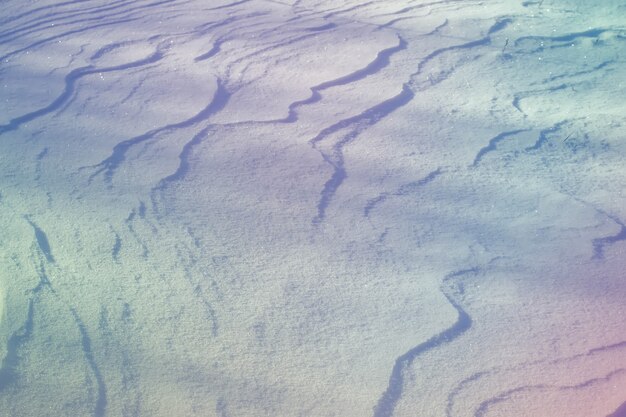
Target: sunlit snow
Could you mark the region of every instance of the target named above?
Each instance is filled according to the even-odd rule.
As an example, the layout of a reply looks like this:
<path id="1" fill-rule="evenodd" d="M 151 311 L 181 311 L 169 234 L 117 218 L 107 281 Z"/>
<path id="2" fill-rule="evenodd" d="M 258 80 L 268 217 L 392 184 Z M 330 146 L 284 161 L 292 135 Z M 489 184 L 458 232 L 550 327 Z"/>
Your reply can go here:
<path id="1" fill-rule="evenodd" d="M 258 417 L 497 417 L 625 417 L 626 409 L 626 3 L 616 0 L 493 0 L 339 0 L 3 0 L 0 15 L 0 417 Z"/>

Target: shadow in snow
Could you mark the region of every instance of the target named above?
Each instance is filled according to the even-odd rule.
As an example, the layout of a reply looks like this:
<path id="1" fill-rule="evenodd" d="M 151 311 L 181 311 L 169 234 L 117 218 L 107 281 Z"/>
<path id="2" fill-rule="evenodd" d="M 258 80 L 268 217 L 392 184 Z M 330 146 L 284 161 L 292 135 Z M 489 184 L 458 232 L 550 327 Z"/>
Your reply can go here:
<path id="1" fill-rule="evenodd" d="M 154 63 L 160 60 L 164 54 L 161 46 L 154 53 L 147 57 L 139 60 L 124 64 L 110 67 L 98 68 L 91 65 L 73 70 L 65 77 L 65 87 L 63 92 L 51 103 L 47 106 L 38 110 L 23 115 L 13 119 L 8 124 L 0 126 L 0 135 L 9 131 L 16 130 L 23 124 L 31 121 L 60 109 L 74 94 L 76 83 L 82 78 L 88 75 L 106 73 L 134 68 Z"/>
<path id="2" fill-rule="evenodd" d="M 17 376 L 15 369 L 18 365 L 20 359 L 19 350 L 29 339 L 31 337 L 33 330 L 34 301 L 32 298 L 29 302 L 27 318 L 23 326 L 8 339 L 7 348 L 7 352 L 0 368 L 0 391 L 15 382 Z"/>
<path id="3" fill-rule="evenodd" d="M 626 402 L 624 402 L 614 413 L 606 417 L 626 417 Z"/>
<path id="4" fill-rule="evenodd" d="M 444 278 L 440 289 L 448 301 L 457 312 L 457 320 L 452 326 L 413 348 L 404 354 L 397 358 L 390 377 L 387 390 L 383 393 L 374 410 L 374 417 L 391 417 L 397 404 L 401 397 L 404 387 L 404 375 L 407 369 L 419 355 L 453 341 L 472 327 L 472 320 L 455 298 L 453 294 L 459 291 L 449 286 L 449 281 L 467 274 L 475 274 L 479 272 L 479 268 L 475 267 L 470 269 L 458 271 L 448 275 Z"/>
<path id="5" fill-rule="evenodd" d="M 52 263 L 54 262 L 54 258 L 52 254 L 51 248 L 46 233 L 42 229 L 29 219 L 26 216 L 26 219 L 33 229 L 35 234 L 36 241 L 40 250 L 45 257 L 48 262 Z"/>
<path id="6" fill-rule="evenodd" d="M 133 146 L 151 139 L 161 133 L 189 127 L 207 120 L 209 116 L 214 114 L 224 108 L 231 94 L 225 88 L 219 79 L 217 81 L 218 85 L 212 101 L 202 110 L 192 117 L 184 121 L 163 126 L 133 138 L 120 142 L 114 146 L 111 155 L 99 163 L 93 166 L 84 168 L 99 168 L 89 176 L 89 183 L 99 174 L 104 173 L 105 181 L 110 182 L 116 170 L 122 163 L 125 159 L 127 151 Z"/>
<path id="7" fill-rule="evenodd" d="M 497 144 L 507 138 L 513 136 L 522 132 L 528 131 L 530 129 L 520 129 L 511 131 L 503 132 L 494 137 L 489 141 L 488 145 L 480 149 L 476 155 L 474 160 L 471 167 L 476 167 L 482 159 L 484 155 L 497 149 Z"/>

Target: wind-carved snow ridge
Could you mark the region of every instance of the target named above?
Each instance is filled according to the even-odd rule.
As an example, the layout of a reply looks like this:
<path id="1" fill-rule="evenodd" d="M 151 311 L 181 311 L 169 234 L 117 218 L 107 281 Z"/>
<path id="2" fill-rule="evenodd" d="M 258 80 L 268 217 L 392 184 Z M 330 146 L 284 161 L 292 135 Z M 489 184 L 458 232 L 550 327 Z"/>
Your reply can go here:
<path id="1" fill-rule="evenodd" d="M 50 104 L 43 108 L 23 115 L 13 119 L 7 125 L 0 125 L 0 135 L 10 131 L 18 129 L 21 125 L 54 112 L 62 108 L 65 103 L 74 95 L 76 83 L 82 78 L 94 74 L 100 74 L 118 71 L 122 71 L 155 63 L 163 58 L 165 44 L 161 44 L 154 53 L 147 57 L 139 60 L 128 63 L 115 66 L 100 68 L 91 65 L 73 70 L 65 77 L 65 87 L 63 92 Z"/>
<path id="2" fill-rule="evenodd" d="M 162 188 L 165 183 L 182 180 L 189 170 L 189 158 L 194 146 L 198 145 L 207 135 L 214 126 L 208 126 L 195 135 L 194 134 L 193 138 L 184 145 L 179 156 L 179 165 L 176 171 L 169 176 L 162 179 L 157 187 L 158 188 Z M 214 95 L 213 100 L 207 109 L 207 116 L 216 114 L 225 108 L 231 96 L 228 90 L 224 87 L 222 83 L 218 81 L 218 87 Z"/>
<path id="3" fill-rule="evenodd" d="M 480 149 L 478 153 L 477 153 L 471 166 L 476 167 L 487 153 L 495 151 L 497 148 L 497 144 L 502 141 L 511 136 L 514 136 L 522 132 L 528 131 L 530 129 L 520 129 L 516 130 L 503 132 L 490 139 L 488 145 Z"/>
<path id="4" fill-rule="evenodd" d="M 606 417 L 626 417 L 626 402 L 624 402 L 615 412 L 608 416 Z"/>
<path id="5" fill-rule="evenodd" d="M 298 120 L 297 109 L 302 106 L 317 103 L 322 99 L 320 92 L 331 88 L 340 86 L 359 81 L 380 71 L 389 65 L 391 56 L 407 48 L 407 43 L 402 37 L 398 36 L 398 45 L 381 51 L 377 55 L 375 59 L 364 67 L 344 76 L 320 84 L 310 88 L 312 93 L 309 98 L 291 103 L 289 107 L 288 116 L 278 122 L 289 123 L 293 123 Z"/>
<path id="6" fill-rule="evenodd" d="M 79 330 L 81 337 L 81 344 L 84 356 L 95 378 L 97 387 L 96 399 L 93 413 L 94 417 L 104 417 L 106 412 L 107 400 L 106 387 L 101 372 L 93 355 L 91 339 L 90 338 L 85 325 L 74 307 L 69 307 L 70 312 Z"/>
<path id="7" fill-rule="evenodd" d="M 482 371 L 473 374 L 469 377 L 463 380 L 449 393 L 446 404 L 446 417 L 453 417 L 453 413 L 454 403 L 457 396 L 469 385 L 489 374 L 490 373 L 486 371 Z"/>
<path id="8" fill-rule="evenodd" d="M 462 294 L 462 290 L 458 288 L 451 281 L 467 274 L 478 274 L 481 270 L 477 267 L 458 271 L 448 275 L 443 279 L 440 290 L 457 313 L 457 321 L 450 327 L 413 348 L 396 359 L 389 381 L 387 389 L 382 395 L 377 404 L 374 410 L 374 417 L 391 417 L 397 404 L 401 398 L 404 387 L 404 375 L 407 369 L 418 356 L 430 350 L 435 349 L 444 344 L 450 343 L 459 337 L 471 328 L 472 324 L 472 319 L 462 307 L 457 299 Z"/>
<path id="9" fill-rule="evenodd" d="M 113 10 L 125 5 L 119 5 L 120 2 L 116 2 L 107 7 L 95 7 L 91 9 L 84 9 L 60 11 L 52 13 L 39 17 L 34 18 L 28 21 L 17 23 L 18 17 L 14 17 L 8 21 L 15 24 L 14 28 L 8 29 L 0 33 L 0 43 L 8 43 L 14 40 L 48 30 L 52 27 L 60 27 L 75 24 L 84 24 L 86 22 L 102 19 L 107 16 L 96 16 L 97 12 Z M 70 18 L 77 17 L 86 14 L 89 18 L 70 21 L 64 21 Z M 116 6 L 111 5 L 116 4 Z"/>
<path id="10" fill-rule="evenodd" d="M 95 29 L 111 26 L 120 25 L 126 23 L 134 22 L 139 20 L 139 18 L 124 18 L 84 27 L 78 29 L 70 30 L 61 34 L 52 36 L 35 42 L 27 46 L 10 52 L 0 57 L 0 62 L 8 62 L 7 60 L 13 56 L 51 42 L 56 41 L 85 32 L 93 31 Z"/>
<path id="11" fill-rule="evenodd" d="M 218 39 L 213 45 L 213 47 L 207 52 L 198 56 L 194 59 L 195 62 L 199 62 L 210 59 L 212 57 L 219 53 L 221 49 L 221 45 L 226 41 L 222 39 Z"/>
<path id="12" fill-rule="evenodd" d="M 590 387 L 602 383 L 610 382 L 615 377 L 620 376 L 626 373 L 626 369 L 620 368 L 609 373 L 602 377 L 590 379 L 575 385 L 560 386 L 545 384 L 541 384 L 522 386 L 511 389 L 501 393 L 481 403 L 477 408 L 474 414 L 474 417 L 484 417 L 489 414 L 489 409 L 493 407 L 494 405 L 508 401 L 516 394 L 521 393 L 527 393 L 535 391 L 541 392 L 545 395 L 549 395 L 551 391 L 575 391 Z"/>
<path id="13" fill-rule="evenodd" d="M 606 214 L 608 217 L 620 226 L 620 230 L 617 234 L 600 238 L 597 238 L 592 241 L 593 250 L 593 254 L 592 259 L 600 260 L 604 258 L 605 247 L 609 246 L 622 241 L 626 241 L 626 226 L 621 220 L 616 217 Z"/>
<path id="14" fill-rule="evenodd" d="M 92 344 L 87 328 L 74 306 L 64 300 L 61 294 L 56 291 L 49 278 L 46 269 L 46 265 L 43 260 L 47 260 L 50 268 L 55 269 L 57 273 L 60 271 L 52 259 L 50 248 L 47 237 L 42 230 L 26 217 L 26 219 L 35 230 L 37 242 L 40 250 L 39 263 L 37 270 L 39 281 L 35 287 L 30 290 L 31 295 L 29 302 L 27 317 L 23 326 L 8 339 L 7 354 L 0 369 L 0 391 L 7 386 L 13 384 L 16 379 L 15 370 L 20 359 L 19 350 L 32 336 L 34 327 L 34 309 L 35 301 L 42 297 L 49 295 L 62 304 L 68 310 L 77 326 L 81 339 L 82 352 L 89 368 L 93 375 L 97 386 L 93 412 L 93 417 L 105 417 L 107 403 L 106 394 L 106 386 L 102 375 L 93 353 Z M 36 256 L 32 261 L 37 262 Z"/>
<path id="15" fill-rule="evenodd" d="M 564 83 L 559 85 L 537 90 L 527 91 L 521 92 L 514 94 L 512 102 L 512 106 L 526 117 L 528 116 L 524 111 L 521 106 L 521 101 L 528 97 L 535 96 L 539 96 L 543 94 L 550 93 L 563 90 L 570 88 L 574 88 L 574 84 L 568 84 Z"/>
<path id="16" fill-rule="evenodd" d="M 614 215 L 591 203 L 573 195 L 569 194 L 569 196 L 580 203 L 593 209 L 600 214 L 613 222 L 621 228 L 616 234 L 593 239 L 592 242 L 593 253 L 592 258 L 594 260 L 603 260 L 606 247 L 622 241 L 626 241 L 626 225 L 618 216 Z M 626 342 L 622 342 L 624 346 L 626 346 Z"/>
<path id="17" fill-rule="evenodd" d="M 169 3 L 176 0 L 167 0 L 159 2 L 137 7 L 124 8 L 130 4 L 123 1 L 113 2 L 105 6 L 95 7 L 90 9 L 74 10 L 68 10 L 64 12 L 51 13 L 33 21 L 20 24 L 17 28 L 0 34 L 0 41 L 9 42 L 22 37 L 31 36 L 40 32 L 48 30 L 52 27 L 59 28 L 59 27 L 77 25 L 83 26 L 87 23 L 100 21 L 106 18 L 110 18 L 122 15 L 127 16 L 131 13 L 138 10 L 142 10 L 147 7 Z M 71 18 L 77 18 L 76 20 L 67 21 Z M 7 37 L 11 35 L 18 35 L 11 38 Z M 118 12 L 113 12 L 120 9 L 122 10 Z M 79 17 L 86 15 L 83 19 Z M 104 15 L 103 12 L 109 12 Z"/>
<path id="18" fill-rule="evenodd" d="M 495 33 L 504 29 L 511 21 L 509 18 L 497 20 L 488 30 L 486 36 L 480 39 L 438 49 L 432 52 L 420 60 L 416 70 L 402 87 L 402 91 L 397 95 L 377 105 L 370 108 L 358 115 L 344 119 L 324 129 L 314 138 L 310 142 L 313 148 L 319 151 L 325 162 L 332 166 L 333 170 L 331 177 L 324 185 L 317 207 L 317 214 L 311 222 L 316 227 L 324 221 L 328 207 L 337 190 L 347 177 L 344 161 L 343 147 L 353 141 L 362 132 L 393 112 L 409 103 L 415 97 L 415 92 L 428 87 L 425 83 L 419 84 L 415 83 L 415 77 L 423 72 L 424 66 L 438 56 L 448 51 L 468 49 L 489 44 L 491 40 L 490 36 Z M 341 135 L 339 140 L 333 145 L 330 153 L 319 148 L 318 144 L 328 137 L 344 129 L 349 130 L 346 134 Z M 444 79 L 430 80 L 430 86 Z M 404 44 L 401 37 L 399 48 Z M 373 68 L 379 70 L 380 63 Z M 314 93 L 310 100 L 316 97 Z"/>
<path id="19" fill-rule="evenodd" d="M 392 193 L 383 193 L 375 198 L 369 200 L 365 206 L 363 212 L 364 217 L 369 217 L 370 212 L 379 204 L 385 201 L 390 196 L 403 196 L 413 192 L 418 188 L 428 184 L 434 180 L 444 172 L 441 167 L 431 172 L 425 177 L 417 181 L 402 185 L 398 190 Z"/>
<path id="20" fill-rule="evenodd" d="M 57 9 L 64 6 L 74 6 L 79 4 L 89 2 L 93 0 L 74 0 L 70 1 L 62 2 L 51 5 L 42 6 L 34 9 L 28 10 L 17 15 L 2 17 L 4 18 L 0 18 L 0 23 L 2 23 L 19 20 L 20 19 L 37 13 L 43 11 L 51 9 Z"/>
<path id="21" fill-rule="evenodd" d="M 31 338 L 33 331 L 34 301 L 32 297 L 29 301 L 27 317 L 23 325 L 9 337 L 6 348 L 7 350 L 6 354 L 0 368 L 0 393 L 7 387 L 15 382 L 17 376 L 15 368 L 17 368 L 20 358 L 19 349 Z"/>
<path id="22" fill-rule="evenodd" d="M 525 148 L 526 152 L 534 151 L 540 149 L 543 145 L 547 143 L 550 135 L 561 130 L 562 126 L 570 122 L 565 120 L 560 122 L 549 128 L 541 130 L 538 138 L 536 142 L 531 146 Z"/>
<path id="23" fill-rule="evenodd" d="M 357 137 L 361 133 L 368 128 L 373 126 L 385 117 L 394 111 L 410 102 L 414 98 L 414 93 L 404 84 L 402 91 L 397 95 L 375 106 L 368 109 L 360 114 L 343 120 L 330 127 L 323 130 L 320 134 L 310 141 L 311 145 L 321 153 L 325 161 L 333 167 L 334 171 L 330 179 L 325 183 L 317 208 L 318 213 L 311 223 L 316 226 L 320 224 L 325 218 L 326 210 L 337 190 L 347 177 L 344 163 L 343 148 Z M 334 144 L 330 153 L 318 149 L 317 144 L 329 136 L 344 129 L 350 129 L 348 133 L 342 136 L 340 140 Z"/>
<path id="24" fill-rule="evenodd" d="M 34 231 L 37 244 L 40 251 L 44 256 L 46 260 L 50 263 L 54 263 L 54 258 L 52 254 L 51 248 L 46 234 L 38 225 L 33 222 L 26 216 L 26 219 L 33 229 Z"/>
<path id="25" fill-rule="evenodd" d="M 560 357 L 556 359 L 542 359 L 519 363 L 508 367 L 493 367 L 473 374 L 459 382 L 449 393 L 446 409 L 446 417 L 453 417 L 455 405 L 456 397 L 469 387 L 483 379 L 492 376 L 505 374 L 511 372 L 523 370 L 533 366 L 544 368 L 557 365 L 562 365 L 567 364 L 573 361 L 604 354 L 621 354 L 619 351 L 626 349 L 626 340 L 612 344 L 598 347 L 567 357 Z M 481 411 L 483 416 L 490 406 L 506 400 L 512 394 L 525 391 L 530 391 L 539 387 L 543 387 L 546 389 L 554 389 L 554 386 L 543 384 L 538 384 L 534 385 L 525 385 L 510 389 L 500 393 L 480 403 L 476 408 L 475 413 Z M 606 377 L 590 379 L 579 384 L 573 385 L 569 387 L 555 387 L 559 389 L 585 388 L 597 382 L 608 381 L 611 376 L 622 373 L 626 370 L 622 369 L 612 370 Z M 467 404 L 463 404 L 463 409 L 467 410 Z M 485 386 L 490 384 L 486 381 Z"/>
<path id="26" fill-rule="evenodd" d="M 114 235 L 115 238 L 111 253 L 112 258 L 118 263 L 119 259 L 120 252 L 122 248 L 122 240 L 120 235 L 111 227 L 111 230 Z"/>
<path id="27" fill-rule="evenodd" d="M 106 182 L 110 184 L 117 168 L 124 162 L 126 155 L 130 148 L 136 145 L 150 140 L 159 134 L 168 132 L 193 126 L 207 120 L 211 116 L 223 109 L 228 101 L 230 93 L 218 78 L 216 91 L 212 100 L 204 109 L 189 119 L 150 130 L 146 133 L 121 142 L 114 146 L 111 155 L 94 166 L 84 167 L 81 169 L 92 168 L 98 168 L 89 176 L 89 182 L 93 181 L 95 177 L 102 173 Z M 185 159 L 181 159 L 182 167 L 178 169 L 184 169 L 187 167 Z M 183 156 L 189 154 L 183 148 Z M 178 175 L 175 172 L 174 176 Z"/>
<path id="28" fill-rule="evenodd" d="M 581 32 L 570 33 L 570 34 L 559 36 L 527 36 L 518 38 L 515 42 L 515 46 L 520 46 L 518 45 L 527 40 L 540 41 L 569 42 L 571 42 L 579 38 L 595 38 L 604 33 L 607 32 L 607 29 L 601 28 L 597 28 Z"/>
<path id="29" fill-rule="evenodd" d="M 114 13 L 110 13 L 97 16 L 92 16 L 93 12 L 86 12 L 89 17 L 68 22 L 59 21 L 59 19 L 45 20 L 41 30 L 35 32 L 49 31 L 53 27 L 58 34 L 42 38 L 18 49 L 16 49 L 0 57 L 0 62 L 8 62 L 8 58 L 24 52 L 31 51 L 40 46 L 48 44 L 55 41 L 62 41 L 66 38 L 96 29 L 111 26 L 115 26 L 138 21 L 146 17 L 148 10 L 153 9 L 157 13 L 162 13 L 164 6 L 169 4 L 173 5 L 179 2 L 179 0 L 163 0 L 145 4 L 135 5 L 137 2 L 120 2 L 115 5 L 113 3 L 105 7 L 95 8 L 104 11 L 110 12 L 124 6 L 132 6 Z M 58 29 L 64 26 L 77 27 L 64 32 L 58 33 Z M 26 33 L 26 39 L 39 38 L 33 33 Z M 85 23 L 97 22 L 93 24 L 87 24 Z M 138 17 L 132 17 L 134 13 Z"/>

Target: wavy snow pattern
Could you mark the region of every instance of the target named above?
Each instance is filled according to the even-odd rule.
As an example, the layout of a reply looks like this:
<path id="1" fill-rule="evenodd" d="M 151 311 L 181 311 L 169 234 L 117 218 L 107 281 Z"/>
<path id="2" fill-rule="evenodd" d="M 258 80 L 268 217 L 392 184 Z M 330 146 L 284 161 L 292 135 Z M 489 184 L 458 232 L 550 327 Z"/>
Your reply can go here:
<path id="1" fill-rule="evenodd" d="M 23 2 L 4 0 L 0 28 L 0 91 L 7 116 L 0 126 L 0 192 L 0 309 L 0 410 L 17 415 L 170 416 L 318 416 L 491 415 L 496 409 L 533 399 L 593 393 L 624 382 L 624 326 L 619 301 L 626 295 L 621 274 L 626 267 L 619 256 L 626 234 L 622 211 L 622 96 L 624 29 L 620 2 L 608 1 L 600 7 L 529 0 L 507 10 L 481 1 L 437 0 L 381 1 L 245 0 L 88 0 Z M 434 299 L 453 315 L 446 327 L 432 328 L 435 312 L 423 310 Z M 598 409 L 598 415 L 624 416 L 623 398 L 605 392 L 614 409 Z M 544 368 L 565 373 L 561 386 L 534 378 Z M 428 275 L 457 270 L 459 265 L 483 265 L 486 259 L 499 259 L 488 268 L 475 267 L 450 273 L 434 284 Z M 109 73 L 122 80 L 103 95 L 96 76 Z M 496 332 L 485 328 L 499 316 L 529 318 L 530 322 L 512 320 Z M 518 346 L 505 362 L 494 360 L 509 337 Z M 464 366 L 456 370 L 425 361 L 454 361 Z M 125 135 L 125 123 L 148 127 Z M 215 86 L 211 97 L 198 96 L 208 85 Z M 384 204 L 415 197 L 415 204 Z M 527 212 L 540 199 L 544 211 Z M 465 278 L 484 278 L 465 288 Z M 589 372 L 595 360 L 603 369 Z"/>

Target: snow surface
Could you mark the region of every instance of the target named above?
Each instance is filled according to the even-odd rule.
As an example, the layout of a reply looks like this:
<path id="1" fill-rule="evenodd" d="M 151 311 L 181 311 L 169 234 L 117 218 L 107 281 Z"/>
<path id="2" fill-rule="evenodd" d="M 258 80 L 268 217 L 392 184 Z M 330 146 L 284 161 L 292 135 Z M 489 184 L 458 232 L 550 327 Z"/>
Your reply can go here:
<path id="1" fill-rule="evenodd" d="M 622 0 L 453 1 L 449 0 L 364 1 L 266 0 L 4 0 L 0 22 L 0 416 L 207 416 L 228 417 L 261 416 L 579 417 L 624 415 L 626 392 L 626 8 Z"/>

